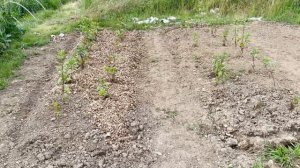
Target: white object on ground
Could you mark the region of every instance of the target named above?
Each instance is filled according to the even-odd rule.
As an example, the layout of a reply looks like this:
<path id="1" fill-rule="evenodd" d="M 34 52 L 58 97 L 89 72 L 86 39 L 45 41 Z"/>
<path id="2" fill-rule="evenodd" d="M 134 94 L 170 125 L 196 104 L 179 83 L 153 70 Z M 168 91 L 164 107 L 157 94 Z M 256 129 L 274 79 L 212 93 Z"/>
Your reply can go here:
<path id="1" fill-rule="evenodd" d="M 167 24 L 171 22 L 175 22 L 177 19 L 176 17 L 172 16 L 171 16 L 167 18 L 160 19 L 156 17 L 151 17 L 144 20 L 138 20 L 140 19 L 135 17 L 131 19 L 133 20 L 133 22 L 137 24 L 154 24 L 160 22 L 165 23 L 163 24 Z"/>
<path id="2" fill-rule="evenodd" d="M 252 17 L 247 19 L 250 21 L 262 21 L 263 18 L 261 17 Z"/>

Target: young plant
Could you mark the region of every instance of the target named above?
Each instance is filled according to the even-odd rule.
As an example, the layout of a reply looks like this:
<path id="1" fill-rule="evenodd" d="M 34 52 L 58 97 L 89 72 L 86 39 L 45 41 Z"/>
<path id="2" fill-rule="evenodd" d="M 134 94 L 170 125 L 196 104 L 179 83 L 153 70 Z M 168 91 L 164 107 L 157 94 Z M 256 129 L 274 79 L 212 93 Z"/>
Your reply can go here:
<path id="1" fill-rule="evenodd" d="M 199 41 L 199 34 L 196 32 L 194 32 L 193 35 L 193 47 L 198 47 Z"/>
<path id="2" fill-rule="evenodd" d="M 217 84 L 218 83 L 222 83 L 225 82 L 228 78 L 229 77 L 228 72 L 226 68 L 226 62 L 229 57 L 229 54 L 225 53 L 223 53 L 223 54 L 215 56 L 213 60 L 213 73 L 216 79 Z"/>
<path id="3" fill-rule="evenodd" d="M 234 40 L 235 47 L 237 47 L 238 40 L 237 31 L 237 27 L 235 27 L 233 40 Z"/>
<path id="4" fill-rule="evenodd" d="M 300 102 L 300 96 L 297 96 L 293 97 L 292 101 L 291 99 L 290 109 L 291 111 L 295 109 L 299 106 Z"/>
<path id="5" fill-rule="evenodd" d="M 107 73 L 110 78 L 111 83 L 112 82 L 115 82 L 115 76 L 117 72 L 118 71 L 116 67 L 112 66 L 106 66 L 104 69 L 106 73 Z"/>
<path id="6" fill-rule="evenodd" d="M 242 36 L 238 39 L 239 45 L 241 52 L 241 56 L 243 56 L 244 51 L 247 47 L 250 41 L 249 39 L 250 35 L 251 34 L 246 33 L 248 34 L 245 34 L 245 27 L 243 27 Z"/>
<path id="7" fill-rule="evenodd" d="M 125 31 L 122 29 L 120 30 L 115 31 L 115 35 L 117 36 L 119 41 L 122 42 L 124 40 L 125 36 L 124 33 L 125 35 Z"/>
<path id="8" fill-rule="evenodd" d="M 88 57 L 88 52 L 87 48 L 83 45 L 79 45 L 77 48 L 77 53 L 76 53 L 79 60 L 80 65 L 81 69 L 84 69 L 84 66 Z"/>
<path id="9" fill-rule="evenodd" d="M 217 27 L 216 26 L 212 26 L 211 29 L 211 33 L 212 37 L 216 37 L 217 35 Z"/>
<path id="10" fill-rule="evenodd" d="M 258 49 L 253 49 L 250 53 L 252 60 L 252 64 L 253 72 L 255 69 L 255 60 L 257 57 L 259 53 Z"/>
<path id="11" fill-rule="evenodd" d="M 99 84 L 97 88 L 97 89 L 99 96 L 100 96 L 104 99 L 108 98 L 110 96 L 109 91 L 110 87 L 110 83 L 109 85 L 104 79 L 99 79 Z"/>
<path id="12" fill-rule="evenodd" d="M 61 109 L 60 104 L 56 101 L 54 102 L 52 103 L 54 104 L 52 104 L 54 112 L 57 117 L 61 116 Z"/>
<path id="13" fill-rule="evenodd" d="M 66 59 L 67 55 L 65 51 L 63 50 L 62 50 L 58 52 L 57 56 L 57 60 L 59 64 L 58 68 L 59 74 L 60 79 L 62 87 L 61 90 L 63 96 L 65 92 L 65 86 L 67 78 L 67 76 L 65 72 L 65 63 L 64 63 Z"/>
<path id="14" fill-rule="evenodd" d="M 223 46 L 226 46 L 228 40 L 229 30 L 227 27 L 223 32 Z"/>
<path id="15" fill-rule="evenodd" d="M 262 61 L 263 64 L 269 75 L 269 78 L 270 76 L 273 80 L 273 83 L 275 87 L 275 79 L 274 75 L 275 71 L 275 65 L 273 61 L 270 57 L 266 56 L 265 56 Z"/>

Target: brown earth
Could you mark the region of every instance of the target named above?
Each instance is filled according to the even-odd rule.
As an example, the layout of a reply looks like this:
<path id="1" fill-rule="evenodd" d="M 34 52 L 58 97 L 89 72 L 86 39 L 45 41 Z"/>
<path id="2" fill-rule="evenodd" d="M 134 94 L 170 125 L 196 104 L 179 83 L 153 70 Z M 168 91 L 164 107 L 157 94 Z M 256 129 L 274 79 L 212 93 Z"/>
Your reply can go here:
<path id="1" fill-rule="evenodd" d="M 299 108 L 290 111 L 290 101 L 299 93 L 300 79 L 300 48 L 298 44 L 300 40 L 300 27 L 262 22 L 255 22 L 247 25 L 246 32 L 250 32 L 250 44 L 241 58 L 239 48 L 234 46 L 232 39 L 233 26 L 217 27 L 217 37 L 212 37 L 209 27 L 201 26 L 190 28 L 175 27 L 145 31 L 137 31 L 127 32 L 120 40 L 112 31 L 106 30 L 99 32 L 90 50 L 89 59 L 83 70 L 78 69 L 73 75 L 70 86 L 72 91 L 67 100 L 61 104 L 61 116 L 54 115 L 52 103 L 56 101 L 59 95 L 58 77 L 55 66 L 55 56 L 59 48 L 71 52 L 81 39 L 79 35 L 72 34 L 58 42 L 28 51 L 29 57 L 7 89 L 0 92 L 0 167 L 10 168 L 25 167 L 71 167 L 78 168 L 115 167 L 192 168 L 242 167 L 249 168 L 259 156 L 266 143 L 282 144 L 287 145 L 299 141 L 300 119 Z M 228 68 L 233 76 L 223 84 L 216 85 L 211 73 L 213 56 L 224 52 L 228 52 L 231 56 L 228 62 Z M 99 96 L 97 90 L 100 78 L 110 81 L 103 68 L 110 65 L 112 55 L 115 59 L 112 64 L 118 69 L 115 81 L 111 82 L 110 97 L 105 99 Z M 276 62 L 275 73 L 275 86 L 261 62 L 262 57 L 268 55 Z M 252 71 L 250 53 L 253 48 L 259 48 L 261 57 L 256 60 L 256 70 Z M 231 30 L 227 46 L 222 46 L 222 33 L 227 27 Z M 199 34 L 199 41 L 193 41 L 195 34 Z"/>

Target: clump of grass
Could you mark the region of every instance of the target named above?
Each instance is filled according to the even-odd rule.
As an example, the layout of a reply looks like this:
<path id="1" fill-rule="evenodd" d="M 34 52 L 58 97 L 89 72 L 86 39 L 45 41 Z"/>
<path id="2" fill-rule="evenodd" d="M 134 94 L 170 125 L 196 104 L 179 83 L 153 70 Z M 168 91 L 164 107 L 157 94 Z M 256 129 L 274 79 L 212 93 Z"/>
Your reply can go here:
<path id="1" fill-rule="evenodd" d="M 61 116 L 61 107 L 59 103 L 60 102 L 55 101 L 54 103 L 53 101 L 52 107 L 53 105 L 53 110 L 55 114 L 57 117 Z"/>
<path id="2" fill-rule="evenodd" d="M 104 99 L 108 98 L 109 97 L 110 97 L 109 91 L 110 87 L 111 87 L 109 83 L 108 83 L 103 79 L 99 79 L 99 84 L 97 88 L 97 89 L 99 96 L 103 98 Z"/>
<path id="3" fill-rule="evenodd" d="M 257 49 L 253 49 L 250 53 L 250 55 L 252 59 L 252 68 L 254 72 L 255 70 L 255 60 L 257 57 L 259 53 L 259 50 Z"/>
<path id="4" fill-rule="evenodd" d="M 226 81 L 229 77 L 228 71 L 226 67 L 226 62 L 230 56 L 229 54 L 225 53 L 223 53 L 223 54 L 215 56 L 213 60 L 213 75 L 215 76 L 217 84 L 218 83 L 222 83 Z"/>

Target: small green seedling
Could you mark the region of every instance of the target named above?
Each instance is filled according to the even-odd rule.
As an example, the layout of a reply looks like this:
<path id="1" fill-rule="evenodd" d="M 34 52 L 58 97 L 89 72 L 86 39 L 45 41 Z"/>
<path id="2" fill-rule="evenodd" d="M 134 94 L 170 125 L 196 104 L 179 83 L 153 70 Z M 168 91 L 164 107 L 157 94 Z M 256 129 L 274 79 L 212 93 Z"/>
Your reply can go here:
<path id="1" fill-rule="evenodd" d="M 81 69 L 84 69 L 84 66 L 87 60 L 88 56 L 88 52 L 87 47 L 83 45 L 79 45 L 77 48 L 77 52 L 76 54 L 79 60 L 80 65 Z"/>
<path id="2" fill-rule="evenodd" d="M 227 44 L 229 32 L 229 30 L 227 27 L 223 32 L 223 46 L 226 46 Z"/>
<path id="3" fill-rule="evenodd" d="M 54 112 L 57 117 L 61 116 L 61 109 L 60 104 L 56 101 L 54 102 L 52 103 L 54 104 L 52 104 Z"/>
<path id="4" fill-rule="evenodd" d="M 115 76 L 117 72 L 118 71 L 116 67 L 112 66 L 106 66 L 104 69 L 106 73 L 107 73 L 110 78 L 111 83 L 112 82 L 115 82 Z"/>
<path id="5" fill-rule="evenodd" d="M 125 31 L 122 29 L 117 30 L 115 32 L 116 37 L 117 36 L 119 41 L 122 42 L 124 40 L 125 36 L 124 33 L 125 35 Z"/>
<path id="6" fill-rule="evenodd" d="M 223 54 L 215 56 L 213 60 L 213 73 L 216 79 L 217 84 L 218 83 L 222 83 L 225 82 L 228 78 L 229 77 L 228 72 L 226 68 L 226 63 L 227 59 L 231 56 L 229 54 L 225 53 L 223 53 Z"/>
<path id="7" fill-rule="evenodd" d="M 253 49 L 250 53 L 252 60 L 252 64 L 253 72 L 255 69 L 255 60 L 258 56 L 259 52 L 258 49 Z"/>
<path id="8" fill-rule="evenodd" d="M 234 38 L 233 36 L 234 40 L 233 38 L 235 46 L 236 47 L 237 47 L 238 39 L 237 32 L 238 34 L 237 29 L 237 27 L 235 27 L 234 34 Z"/>
<path id="9" fill-rule="evenodd" d="M 249 33 L 245 34 L 245 27 L 243 27 L 242 36 L 238 39 L 239 45 L 241 52 L 241 56 L 243 56 L 244 51 L 247 47 L 250 41 L 249 39 L 250 35 Z"/>
<path id="10" fill-rule="evenodd" d="M 265 56 L 262 61 L 263 64 L 269 75 L 269 78 L 270 76 L 273 80 L 274 85 L 275 87 L 275 79 L 274 75 L 275 71 L 275 65 L 273 61 L 270 57 L 266 56 Z"/>
<path id="11" fill-rule="evenodd" d="M 97 89 L 99 96 L 103 98 L 103 99 L 107 99 L 106 98 L 110 97 L 109 91 L 110 87 L 110 83 L 109 85 L 104 79 L 99 79 L 99 84 L 97 88 Z"/>
<path id="12" fill-rule="evenodd" d="M 300 96 L 297 96 L 293 97 L 292 101 L 291 99 L 290 109 L 291 111 L 295 109 L 299 106 L 300 102 Z"/>
<path id="13" fill-rule="evenodd" d="M 65 61 L 67 55 L 65 51 L 63 50 L 62 50 L 58 52 L 57 56 L 57 60 L 59 64 L 58 69 L 61 83 L 62 87 L 61 89 L 62 95 L 65 93 L 65 86 L 67 78 L 68 78 L 65 72 L 65 65 L 64 61 Z"/>
<path id="14" fill-rule="evenodd" d="M 199 45 L 198 46 L 199 42 L 199 33 L 195 32 L 193 34 L 193 47 L 198 47 Z"/>

